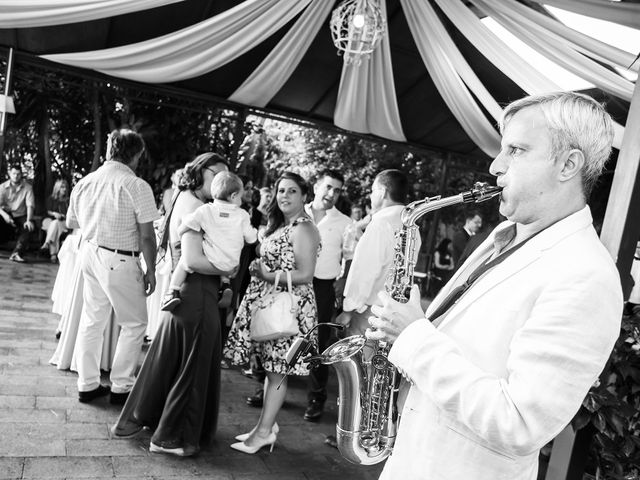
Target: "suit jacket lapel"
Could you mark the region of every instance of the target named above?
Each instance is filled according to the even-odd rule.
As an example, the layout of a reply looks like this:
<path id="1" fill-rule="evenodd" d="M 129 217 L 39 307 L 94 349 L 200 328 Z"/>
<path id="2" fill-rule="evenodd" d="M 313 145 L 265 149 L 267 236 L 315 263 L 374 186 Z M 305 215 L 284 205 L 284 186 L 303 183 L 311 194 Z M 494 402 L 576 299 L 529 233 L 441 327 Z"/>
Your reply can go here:
<path id="1" fill-rule="evenodd" d="M 539 258 L 544 250 L 550 248 L 561 240 L 577 231 L 590 226 L 592 222 L 589 206 L 558 222 L 539 234 L 506 260 L 485 273 L 460 299 L 441 320 L 434 323 L 438 327 L 442 326 L 458 316 L 472 303 L 491 289 L 526 267 Z M 493 250 L 493 241 L 496 231 L 501 230 L 504 224 L 508 226 L 512 222 L 505 222 L 498 227 L 465 263 L 463 271 L 459 271 L 446 288 L 446 292 L 441 292 L 434 300 L 434 306 L 429 306 L 428 313 L 433 311 L 435 306 L 442 302 L 453 286 L 457 286 L 467 279 L 469 275 L 478 264 L 481 258 L 486 258 Z"/>

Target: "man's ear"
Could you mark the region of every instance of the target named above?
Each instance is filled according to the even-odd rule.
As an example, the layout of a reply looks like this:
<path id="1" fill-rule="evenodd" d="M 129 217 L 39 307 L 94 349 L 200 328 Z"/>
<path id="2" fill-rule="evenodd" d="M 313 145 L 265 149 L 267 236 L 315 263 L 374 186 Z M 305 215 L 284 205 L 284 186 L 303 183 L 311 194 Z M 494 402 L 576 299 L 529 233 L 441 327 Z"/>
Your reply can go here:
<path id="1" fill-rule="evenodd" d="M 562 162 L 559 177 L 560 181 L 567 181 L 573 178 L 577 175 L 579 176 L 585 163 L 585 160 L 583 152 L 577 149 L 573 149 L 564 154 L 559 160 Z"/>

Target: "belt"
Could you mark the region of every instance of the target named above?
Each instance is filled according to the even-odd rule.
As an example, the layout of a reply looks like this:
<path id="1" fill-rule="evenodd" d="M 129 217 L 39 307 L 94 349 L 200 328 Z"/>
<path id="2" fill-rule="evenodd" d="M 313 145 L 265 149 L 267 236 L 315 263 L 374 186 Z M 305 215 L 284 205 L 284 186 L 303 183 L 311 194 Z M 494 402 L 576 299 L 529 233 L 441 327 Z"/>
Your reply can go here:
<path id="1" fill-rule="evenodd" d="M 99 248 L 106 249 L 106 250 L 114 252 L 118 254 L 129 256 L 138 257 L 140 253 L 140 252 L 136 251 L 132 251 L 119 249 L 114 249 L 109 247 L 103 246 L 98 245 Z"/>

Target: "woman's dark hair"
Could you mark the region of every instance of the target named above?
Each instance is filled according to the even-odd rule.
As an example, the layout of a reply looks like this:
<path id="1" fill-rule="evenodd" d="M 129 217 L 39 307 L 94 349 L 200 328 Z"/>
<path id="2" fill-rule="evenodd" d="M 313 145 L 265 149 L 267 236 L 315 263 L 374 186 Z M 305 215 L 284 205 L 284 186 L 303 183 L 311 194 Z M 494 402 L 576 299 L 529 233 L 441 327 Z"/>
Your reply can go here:
<path id="1" fill-rule="evenodd" d="M 449 254 L 448 250 L 448 246 L 453 242 L 448 238 L 443 238 L 438 244 L 436 248 L 436 252 L 437 250 L 441 255 L 445 255 Z"/>
<path id="2" fill-rule="evenodd" d="M 228 164 L 225 158 L 216 153 L 209 152 L 200 155 L 190 162 L 187 163 L 182 171 L 178 184 L 178 190 L 183 191 L 188 190 L 195 191 L 201 188 L 204 182 L 203 175 L 204 170 L 216 164 L 223 164 L 228 167 Z"/>
<path id="3" fill-rule="evenodd" d="M 284 216 L 277 203 L 277 194 L 280 182 L 286 179 L 291 180 L 297 184 L 301 191 L 302 195 L 308 195 L 309 189 L 308 183 L 304 179 L 304 178 L 294 172 L 286 171 L 280 176 L 276 182 L 273 190 L 274 194 L 267 208 L 267 217 L 268 221 L 267 228 L 265 232 L 265 236 L 268 236 L 282 226 L 285 222 Z"/>
<path id="4" fill-rule="evenodd" d="M 116 160 L 129 165 L 134 159 L 138 155 L 145 150 L 145 144 L 141 135 L 129 129 L 116 129 L 111 132 L 108 138 L 107 160 Z"/>

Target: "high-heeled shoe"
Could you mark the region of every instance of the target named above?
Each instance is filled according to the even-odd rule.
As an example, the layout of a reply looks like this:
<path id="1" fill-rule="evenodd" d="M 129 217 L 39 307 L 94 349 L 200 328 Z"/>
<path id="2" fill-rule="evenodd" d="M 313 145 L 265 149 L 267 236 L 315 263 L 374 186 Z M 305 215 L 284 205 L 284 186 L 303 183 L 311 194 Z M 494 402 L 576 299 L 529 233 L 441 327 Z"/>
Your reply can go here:
<path id="1" fill-rule="evenodd" d="M 255 427 L 253 430 L 247 433 L 242 434 L 235 436 L 235 439 L 241 442 L 243 442 L 252 434 L 255 429 Z M 279 432 L 279 427 L 277 423 L 278 422 L 274 422 L 271 432 L 277 435 Z"/>
<path id="2" fill-rule="evenodd" d="M 235 444 L 230 445 L 231 448 L 241 452 L 249 454 L 253 454 L 257 453 L 260 449 L 270 444 L 270 452 L 272 452 L 277 438 L 276 434 L 272 432 L 266 438 L 261 440 L 256 445 L 250 446 L 243 442 L 233 443 Z"/>

